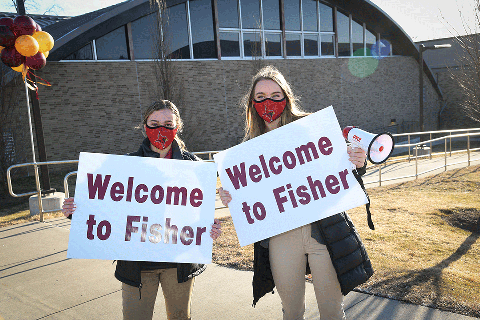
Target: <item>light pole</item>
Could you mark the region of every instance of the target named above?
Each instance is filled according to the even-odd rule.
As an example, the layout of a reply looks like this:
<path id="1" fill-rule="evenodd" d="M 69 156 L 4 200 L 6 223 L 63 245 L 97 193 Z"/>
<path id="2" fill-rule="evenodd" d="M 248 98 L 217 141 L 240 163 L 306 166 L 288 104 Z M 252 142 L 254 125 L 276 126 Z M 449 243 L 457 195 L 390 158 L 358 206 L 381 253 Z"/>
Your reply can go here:
<path id="1" fill-rule="evenodd" d="M 424 101 L 423 97 L 424 93 L 423 86 L 423 63 L 424 65 L 423 56 L 423 52 L 427 50 L 430 50 L 446 48 L 450 48 L 451 46 L 450 44 L 446 44 L 436 45 L 426 46 L 420 43 L 419 48 L 419 90 L 420 88 L 419 97 L 420 104 L 419 109 L 419 119 L 420 131 L 422 132 L 424 131 L 423 110 L 423 105 Z"/>

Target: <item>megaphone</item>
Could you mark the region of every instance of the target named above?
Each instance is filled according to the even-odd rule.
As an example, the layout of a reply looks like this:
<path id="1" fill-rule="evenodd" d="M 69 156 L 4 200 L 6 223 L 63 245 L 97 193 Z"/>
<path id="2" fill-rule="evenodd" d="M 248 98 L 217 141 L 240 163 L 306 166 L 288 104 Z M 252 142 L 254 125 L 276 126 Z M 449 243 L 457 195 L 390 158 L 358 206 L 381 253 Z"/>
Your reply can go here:
<path id="1" fill-rule="evenodd" d="M 394 142 L 393 138 L 391 134 L 387 132 L 379 134 L 373 134 L 357 128 L 353 126 L 348 126 L 343 129 L 343 134 L 344 138 L 356 146 L 363 149 L 367 153 L 368 160 L 374 164 L 380 164 L 386 161 L 390 156 L 394 149 Z"/>

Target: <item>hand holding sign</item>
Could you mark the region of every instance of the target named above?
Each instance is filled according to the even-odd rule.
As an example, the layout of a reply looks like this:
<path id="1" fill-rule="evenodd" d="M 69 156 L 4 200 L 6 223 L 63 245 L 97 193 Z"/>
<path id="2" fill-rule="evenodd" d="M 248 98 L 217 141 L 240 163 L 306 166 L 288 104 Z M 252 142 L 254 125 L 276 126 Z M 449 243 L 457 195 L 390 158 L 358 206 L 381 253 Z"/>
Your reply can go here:
<path id="1" fill-rule="evenodd" d="M 222 184 L 225 189 L 219 190 L 222 201 L 228 204 L 241 246 L 279 234 L 366 203 L 367 201 L 365 194 L 349 169 L 350 163 L 346 145 L 332 107 L 320 111 L 217 154 L 214 156 Z M 358 164 L 365 162 L 364 153 L 358 150 L 349 156 Z"/>

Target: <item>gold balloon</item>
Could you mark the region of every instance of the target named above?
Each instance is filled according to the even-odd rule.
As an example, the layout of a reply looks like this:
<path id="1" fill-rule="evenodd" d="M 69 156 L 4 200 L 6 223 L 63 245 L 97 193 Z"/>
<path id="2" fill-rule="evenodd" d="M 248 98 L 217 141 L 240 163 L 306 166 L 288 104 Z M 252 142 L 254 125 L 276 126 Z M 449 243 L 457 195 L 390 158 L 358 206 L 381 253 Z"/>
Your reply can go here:
<path id="1" fill-rule="evenodd" d="M 15 42 L 15 49 L 22 55 L 26 57 L 29 57 L 35 55 L 39 50 L 39 45 L 36 39 L 31 36 L 27 35 L 22 35 L 17 38 Z"/>
<path id="2" fill-rule="evenodd" d="M 44 31 L 38 31 L 33 34 L 33 36 L 37 41 L 39 45 L 39 51 L 43 53 L 49 51 L 53 48 L 54 44 L 54 40 L 52 36 L 48 33 Z"/>
<path id="3" fill-rule="evenodd" d="M 45 51 L 47 52 L 41 52 L 44 54 L 45 58 L 47 58 L 49 54 L 49 51 Z M 40 51 L 40 50 L 39 49 L 39 51 Z"/>

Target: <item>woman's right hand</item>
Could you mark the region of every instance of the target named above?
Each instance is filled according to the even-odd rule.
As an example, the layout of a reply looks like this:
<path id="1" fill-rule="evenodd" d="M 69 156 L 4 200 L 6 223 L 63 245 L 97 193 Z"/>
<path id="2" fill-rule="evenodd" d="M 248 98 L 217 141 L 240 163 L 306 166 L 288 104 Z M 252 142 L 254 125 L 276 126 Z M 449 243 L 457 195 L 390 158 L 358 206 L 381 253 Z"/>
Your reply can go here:
<path id="1" fill-rule="evenodd" d="M 64 217 L 68 217 L 73 214 L 76 208 L 76 206 L 74 202 L 74 198 L 72 197 L 64 200 L 62 208 L 62 213 L 66 216 Z"/>
<path id="2" fill-rule="evenodd" d="M 228 203 L 232 200 L 232 198 L 229 192 L 225 190 L 221 187 L 218 190 L 220 197 L 221 200 L 223 205 L 227 207 L 228 207 Z"/>

